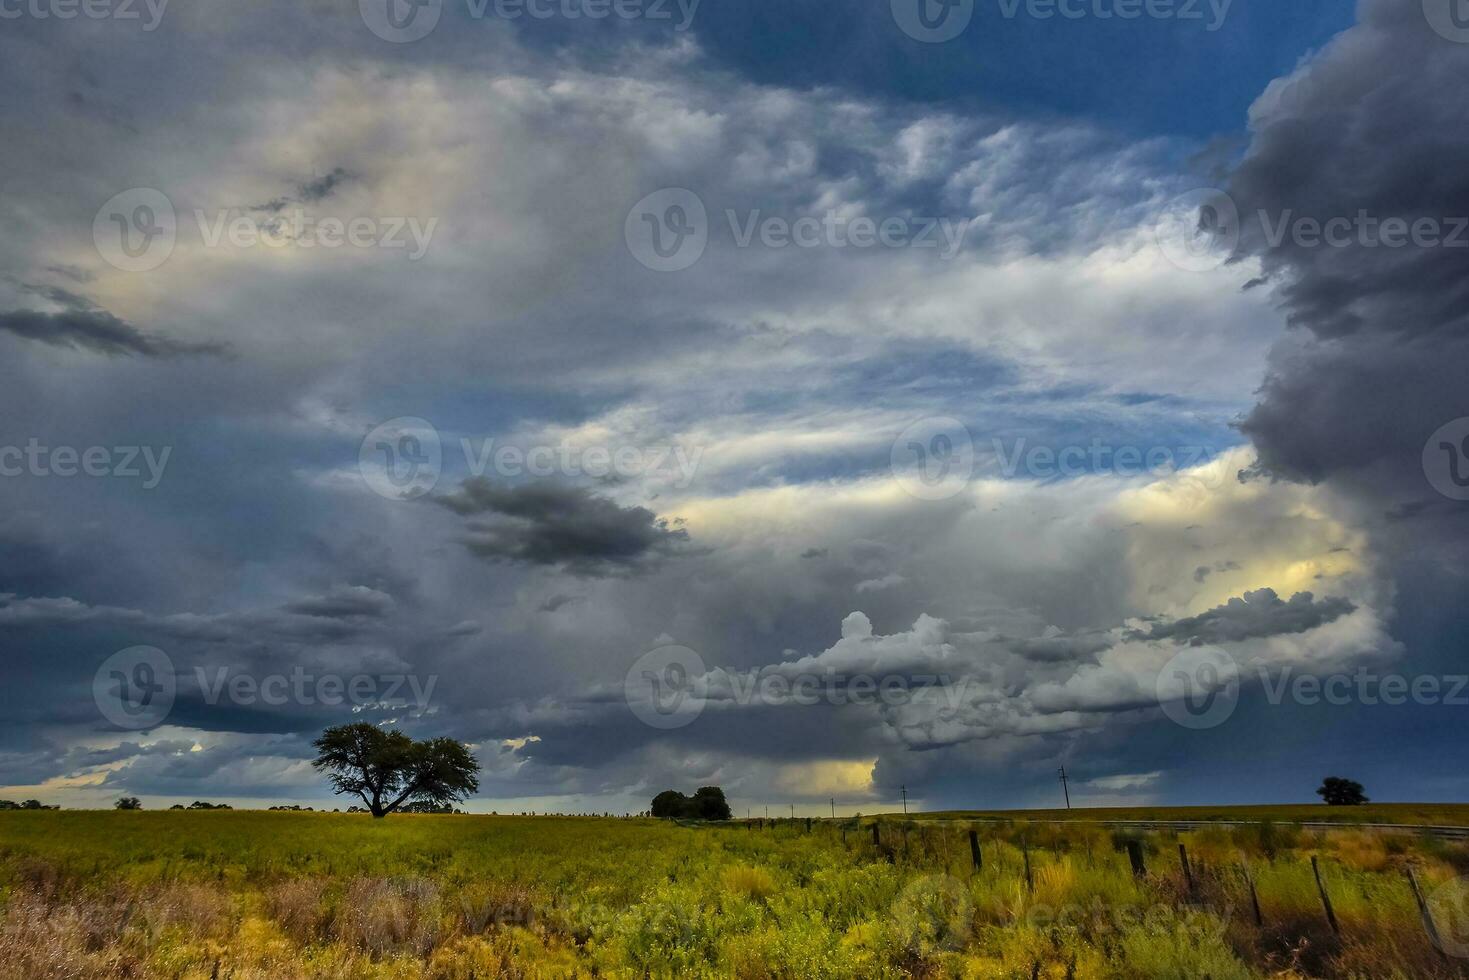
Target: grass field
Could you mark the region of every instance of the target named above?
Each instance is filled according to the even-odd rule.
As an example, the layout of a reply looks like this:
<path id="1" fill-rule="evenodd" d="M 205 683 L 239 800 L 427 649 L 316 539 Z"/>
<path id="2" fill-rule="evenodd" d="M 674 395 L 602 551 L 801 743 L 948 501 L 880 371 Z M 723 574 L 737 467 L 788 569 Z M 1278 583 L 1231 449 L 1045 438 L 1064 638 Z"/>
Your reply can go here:
<path id="1" fill-rule="evenodd" d="M 683 826 L 644 819 L 395 815 L 384 820 L 329 813 L 63 812 L 0 813 L 0 977 L 268 978 L 715 977 L 725 978 L 988 977 L 1042 978 L 1469 977 L 1468 961 L 1440 955 L 1429 945 L 1404 869 L 1414 865 L 1425 893 L 1452 896 L 1469 860 L 1465 845 L 1347 830 L 1313 834 L 1280 825 L 1143 836 L 1149 873 L 1135 879 L 1117 835 L 1095 826 L 1011 822 L 976 824 L 984 868 L 974 870 L 964 824 L 882 823 L 874 845 L 870 823 L 782 821 L 773 826 Z M 1317 856 L 1342 934 L 1328 928 L 1309 861 Z M 1435 899 L 1447 939 L 1469 941 L 1464 927 Z M 1188 845 L 1194 885 L 1182 876 L 1178 842 Z M 1256 925 L 1248 880 L 1255 885 L 1264 925 Z"/>
<path id="2" fill-rule="evenodd" d="M 1392 803 L 1344 807 L 1304 804 L 1253 806 L 1088 808 L 1044 810 L 994 811 L 948 811 L 917 814 L 912 819 L 1002 819 L 1103 821 L 1120 820 L 1179 821 L 1272 821 L 1283 823 L 1326 822 L 1349 824 L 1371 823 L 1469 827 L 1469 804 L 1402 804 Z"/>

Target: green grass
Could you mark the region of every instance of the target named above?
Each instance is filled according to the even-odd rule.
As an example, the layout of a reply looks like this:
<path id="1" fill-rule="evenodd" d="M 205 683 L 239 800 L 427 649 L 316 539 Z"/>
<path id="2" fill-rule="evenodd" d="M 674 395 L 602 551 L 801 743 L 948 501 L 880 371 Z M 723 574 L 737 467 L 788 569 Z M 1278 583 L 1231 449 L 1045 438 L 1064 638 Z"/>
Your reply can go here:
<path id="1" fill-rule="evenodd" d="M 1199 821 L 1232 820 L 1247 821 L 1361 823 L 1403 824 L 1469 827 L 1469 804 L 1374 803 L 1355 807 L 1331 807 L 1321 804 L 1226 806 L 1142 807 L 1009 810 L 940 811 L 912 815 L 914 819 L 1118 820 Z"/>
<path id="2" fill-rule="evenodd" d="M 0 976 L 276 980 L 304 977 L 463 980 L 497 977 L 728 978 L 1149 978 L 1446 977 L 1467 975 L 1428 948 L 1401 868 L 1411 861 L 1431 888 L 1469 868 L 1464 846 L 1345 830 L 1313 835 L 1289 828 L 1209 828 L 1196 833 L 1144 835 L 1150 874 L 1136 880 L 1110 832 L 1097 826 L 1029 823 L 977 824 L 985 868 L 974 872 L 964 824 L 882 823 L 880 846 L 855 822 L 781 822 L 776 827 L 686 826 L 651 820 L 396 815 L 383 820 L 329 813 L 60 811 L 0 813 Z M 1339 941 L 1325 927 L 1308 859 L 1319 856 L 1345 933 Z M 1258 888 L 1267 927 L 1253 924 L 1241 868 L 1247 863 Z M 1189 892 L 1177 864 L 1178 841 L 1191 849 L 1196 886 Z"/>

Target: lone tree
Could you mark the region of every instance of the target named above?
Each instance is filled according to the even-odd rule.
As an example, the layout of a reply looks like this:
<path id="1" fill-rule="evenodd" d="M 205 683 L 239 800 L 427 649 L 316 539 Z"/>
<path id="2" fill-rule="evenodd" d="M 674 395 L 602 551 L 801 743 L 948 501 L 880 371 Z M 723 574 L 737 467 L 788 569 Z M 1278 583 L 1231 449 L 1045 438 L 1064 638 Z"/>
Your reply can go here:
<path id="1" fill-rule="evenodd" d="M 115 809 L 122 810 L 141 810 L 142 806 L 141 802 L 137 797 L 127 796 L 118 799 L 114 805 Z"/>
<path id="2" fill-rule="evenodd" d="M 1370 801 L 1365 794 L 1363 786 L 1355 781 L 1333 776 L 1325 778 L 1321 787 L 1315 791 L 1321 796 L 1327 805 L 1340 806 L 1362 805 Z"/>
<path id="3" fill-rule="evenodd" d="M 477 774 L 481 767 L 464 744 L 445 737 L 417 742 L 398 730 L 385 731 L 366 722 L 328 728 L 314 743 L 319 753 L 312 766 L 329 773 L 336 794 L 356 794 L 375 818 L 383 817 L 409 802 L 441 806 L 461 801 L 478 790 Z"/>

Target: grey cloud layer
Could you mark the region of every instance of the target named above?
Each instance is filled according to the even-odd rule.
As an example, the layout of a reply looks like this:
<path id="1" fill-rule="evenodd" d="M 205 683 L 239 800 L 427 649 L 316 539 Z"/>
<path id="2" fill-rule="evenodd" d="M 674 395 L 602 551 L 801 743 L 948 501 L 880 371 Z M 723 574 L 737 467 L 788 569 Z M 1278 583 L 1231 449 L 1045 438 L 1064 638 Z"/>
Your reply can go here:
<path id="1" fill-rule="evenodd" d="M 1336 493 L 1253 482 L 1201 498 L 1191 484 L 1087 478 L 1055 487 L 980 479 L 954 500 L 918 502 L 884 479 L 896 434 L 924 415 L 962 415 L 987 460 L 990 435 L 1026 434 L 1033 443 L 1237 443 L 1226 423 L 1247 406 L 1278 324 L 1264 289 L 1238 293 L 1244 270 L 1180 277 L 1147 244 L 1153 205 L 1170 195 L 1168 141 L 1131 144 L 1087 126 L 962 117 L 755 85 L 711 71 L 692 44 L 588 59 L 520 50 L 506 37 L 441 37 L 411 53 L 354 40 L 355 20 L 230 5 L 226 32 L 208 5 L 177 16 L 171 49 L 24 26 L 0 43 L 17 98 L 0 111 L 9 131 L 46 124 L 69 152 L 7 140 L 0 159 L 28 206 L 7 195 L 6 282 L 84 284 L 89 300 L 55 287 L 15 288 L 0 317 L 0 408 L 22 434 L 177 445 L 169 478 L 150 496 L 75 481 L 0 485 L 0 634 L 23 675 L 0 731 L 6 769 L 30 783 L 110 766 L 102 792 L 311 794 L 302 737 L 338 713 L 213 708 L 186 690 L 173 722 L 152 741 L 101 730 L 88 690 L 95 665 L 120 646 L 156 641 L 182 668 L 413 670 L 443 676 L 433 713 L 398 724 L 475 740 L 496 796 L 640 795 L 649 779 L 721 781 L 747 794 L 806 792 L 788 764 L 875 761 L 877 783 L 1001 772 L 1009 759 L 1048 763 L 1076 740 L 1150 704 L 1148 665 L 1190 635 L 1342 661 L 1384 647 L 1390 596 Z M 431 418 L 443 431 L 558 445 L 687 445 L 706 450 L 694 485 L 466 482 L 428 507 L 375 498 L 354 473 L 362 432 L 400 414 Z M 683 642 L 730 669 L 786 670 L 794 662 L 910 672 L 952 670 L 975 686 L 955 710 L 715 710 L 675 741 L 638 724 L 621 698 L 623 672 L 659 639 Z M 89 237 L 94 208 L 122 188 L 163 188 L 181 209 L 312 207 L 324 213 L 441 216 L 434 248 L 416 265 L 371 252 L 234 252 L 183 240 L 165 266 L 143 276 L 119 276 L 97 258 Z M 1322 288 L 1283 293 L 1308 328 L 1338 334 L 1360 320 L 1335 384 L 1317 379 L 1324 352 L 1284 348 L 1250 422 L 1271 473 L 1317 476 L 1395 436 L 1392 411 L 1356 417 L 1372 438 L 1333 443 L 1361 386 L 1427 369 L 1446 388 L 1459 364 L 1367 345 L 1387 300 L 1365 296 L 1334 313 Z M 672 184 L 696 189 L 722 228 L 725 213 L 979 216 L 952 263 L 915 252 L 743 249 L 722 235 L 687 273 L 662 277 L 638 266 L 621 239 L 627 211 L 643 194 Z M 1261 105 L 1259 143 L 1238 179 L 1242 199 L 1274 202 L 1267 172 L 1303 163 L 1286 130 L 1306 121 Z M 1261 259 L 1278 283 L 1303 270 L 1327 284 L 1340 260 L 1281 254 Z M 1408 282 L 1372 268 L 1368 280 L 1397 304 Z M 51 65 L 89 64 L 70 100 Z M 1442 408 L 1440 393 L 1411 391 L 1425 422 Z M 1119 748 L 1107 762 L 1122 774 L 1151 773 Z M 299 33 L 288 52 L 267 43 L 283 23 Z M 68 361 L 68 399 L 56 401 L 58 357 Z M 224 349 L 236 359 L 163 357 Z M 55 345 L 133 357 L 83 357 Z"/>
<path id="2" fill-rule="evenodd" d="M 1352 493 L 1384 545 L 1406 556 L 1415 551 L 1463 571 L 1463 529 L 1423 477 L 1422 451 L 1431 432 L 1469 412 L 1463 384 L 1469 365 L 1469 249 L 1445 245 L 1389 248 L 1371 240 L 1334 247 L 1293 238 L 1272 245 L 1255 212 L 1317 219 L 1432 220 L 1442 223 L 1469 218 L 1469 143 L 1461 100 L 1450 96 L 1466 79 L 1465 48 L 1435 34 L 1416 3 L 1363 0 L 1357 25 L 1261 96 L 1250 115 L 1254 141 L 1228 183 L 1244 218 L 1241 252 L 1259 260 L 1298 333 L 1275 349 L 1258 403 L 1241 425 L 1260 452 L 1259 473 L 1286 479 L 1333 482 Z"/>

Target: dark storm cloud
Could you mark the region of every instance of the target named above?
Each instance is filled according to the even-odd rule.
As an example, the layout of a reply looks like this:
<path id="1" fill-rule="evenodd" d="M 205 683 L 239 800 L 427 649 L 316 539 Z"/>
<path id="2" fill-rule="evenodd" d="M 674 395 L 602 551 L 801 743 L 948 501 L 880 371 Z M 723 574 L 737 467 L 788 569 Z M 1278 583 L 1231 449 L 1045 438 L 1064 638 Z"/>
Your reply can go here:
<path id="1" fill-rule="evenodd" d="M 1055 636 L 1024 639 L 1009 641 L 1008 646 L 1012 651 L 1028 660 L 1043 663 L 1057 663 L 1083 661 L 1111 647 L 1115 642 L 1115 638 L 1100 634 L 1083 634 L 1072 636 Z"/>
<path id="2" fill-rule="evenodd" d="M 587 489 L 553 483 L 538 483 L 519 486 L 498 485 L 480 476 L 466 480 L 458 493 L 437 498 L 438 503 L 467 518 L 465 544 L 472 553 L 488 560 L 557 567 L 577 576 L 596 577 L 645 571 L 667 558 L 688 553 L 688 531 L 673 527 L 645 507 L 624 507 Z"/>
<path id="3" fill-rule="evenodd" d="M 1462 380 L 1469 375 L 1469 235 L 1462 226 L 1469 217 L 1469 138 L 1460 91 L 1469 68 L 1469 51 L 1432 31 L 1419 4 L 1368 0 L 1360 5 L 1360 24 L 1261 97 L 1252 112 L 1253 144 L 1227 185 L 1241 213 L 1241 254 L 1257 257 L 1298 334 L 1275 350 L 1258 403 L 1241 425 L 1259 451 L 1258 468 L 1242 475 L 1317 482 L 1342 476 L 1341 486 L 1379 515 L 1435 496 L 1424 479 L 1421 457 L 1425 441 L 1439 426 L 1469 413 Z M 1282 223 L 1304 218 L 1351 228 L 1346 244 L 1336 246 L 1288 233 L 1276 243 Z M 1382 221 L 1434 222 L 1443 240 L 1390 247 L 1382 238 Z M 1462 536 L 1460 530 L 1415 531 L 1424 542 Z"/>
<path id="4" fill-rule="evenodd" d="M 263 637 L 302 643 L 325 643 L 355 638 L 372 628 L 368 621 L 381 617 L 392 598 L 368 589 L 345 589 L 328 596 L 309 597 L 278 608 L 213 614 L 181 613 L 161 615 L 130 608 L 88 604 L 69 597 L 26 597 L 0 592 L 0 628 L 96 625 L 135 629 L 182 641 L 246 644 Z"/>
<path id="5" fill-rule="evenodd" d="M 1340 598 L 1325 598 L 1317 602 L 1311 592 L 1296 593 L 1288 602 L 1280 600 L 1274 589 L 1262 588 L 1231 599 L 1226 603 L 1198 615 L 1154 626 L 1139 637 L 1151 640 L 1170 639 L 1194 644 L 1234 642 L 1289 633 L 1303 633 L 1355 611 L 1355 604 Z"/>
<path id="6" fill-rule="evenodd" d="M 582 597 L 563 594 L 557 594 L 550 597 L 538 606 L 538 611 L 550 613 L 558 610 L 567 605 L 582 601 Z"/>
<path id="7" fill-rule="evenodd" d="M 394 601 L 390 595 L 362 586 L 354 586 L 336 589 L 326 595 L 309 597 L 289 603 L 284 608 L 289 612 L 318 617 L 345 619 L 355 617 L 382 617 L 393 608 Z"/>
<path id="8" fill-rule="evenodd" d="M 148 334 L 109 312 L 99 308 L 84 296 L 63 287 L 41 284 L 20 283 L 21 290 L 39 296 L 63 308 L 60 312 L 17 310 L 0 313 L 0 329 L 20 337 L 52 346 L 83 350 L 109 355 L 163 357 L 197 354 L 221 354 L 226 352 L 224 345 L 209 343 L 191 343 Z"/>
<path id="9" fill-rule="evenodd" d="M 327 174 L 313 179 L 300 185 L 300 195 L 302 200 L 309 203 L 317 202 L 330 196 L 339 185 L 351 179 L 352 175 L 341 167 L 337 167 Z"/>
<path id="10" fill-rule="evenodd" d="M 186 355 L 221 354 L 227 349 L 216 343 L 192 343 L 148 334 L 105 310 L 89 309 L 74 309 L 53 313 L 19 309 L 0 314 L 0 330 L 47 345 L 110 355 L 157 357 L 163 358 Z"/>
<path id="11" fill-rule="evenodd" d="M 1433 33 L 1418 4 L 1369 0 L 1361 5 L 1361 22 L 1294 77 L 1274 84 L 1256 104 L 1253 114 L 1255 136 L 1247 155 L 1231 177 L 1229 190 L 1242 210 L 1243 249 L 1258 256 L 1294 321 L 1323 337 L 1343 337 L 1362 331 L 1414 336 L 1462 333 L 1469 321 L 1469 236 L 1448 226 L 1469 220 L 1469 141 L 1462 100 L 1449 95 L 1462 89 L 1466 70 L 1465 50 Z M 1392 247 L 1366 224 L 1350 246 L 1330 246 L 1308 236 L 1285 235 L 1277 245 L 1269 240 L 1282 219 L 1356 220 L 1360 211 L 1368 219 L 1434 220 L 1443 226 L 1443 245 Z"/>
<path id="12" fill-rule="evenodd" d="M 348 172 L 345 168 L 337 167 L 325 175 L 300 183 L 297 196 L 282 195 L 262 203 L 248 206 L 247 210 L 277 214 L 289 205 L 295 203 L 316 203 L 330 197 L 339 186 L 354 179 L 354 175 Z"/>

